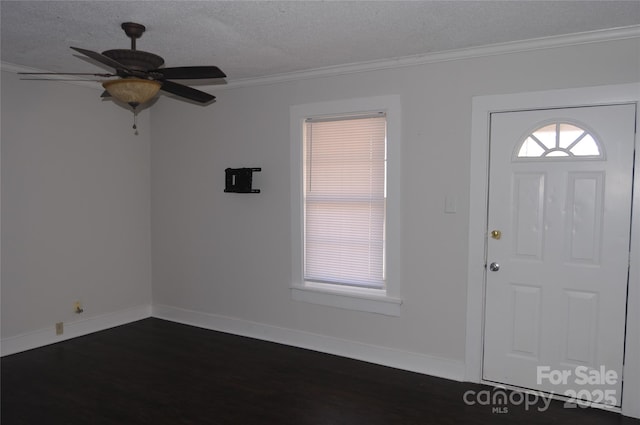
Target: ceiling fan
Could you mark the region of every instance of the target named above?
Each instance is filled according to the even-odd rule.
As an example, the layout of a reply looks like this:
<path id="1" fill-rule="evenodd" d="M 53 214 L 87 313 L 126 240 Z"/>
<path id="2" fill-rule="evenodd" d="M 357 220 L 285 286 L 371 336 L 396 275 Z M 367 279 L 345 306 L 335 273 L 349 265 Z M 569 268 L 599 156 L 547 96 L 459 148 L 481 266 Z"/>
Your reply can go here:
<path id="1" fill-rule="evenodd" d="M 70 47 L 75 51 L 102 64 L 114 69 L 116 73 L 81 73 L 23 72 L 19 74 L 34 75 L 87 75 L 104 78 L 119 77 L 118 79 L 103 81 L 102 84 L 105 89 L 101 97 L 112 97 L 130 105 L 135 114 L 137 107 L 155 97 L 159 90 L 172 94 L 180 98 L 203 104 L 211 103 L 216 98 L 210 94 L 170 80 L 218 79 L 225 78 L 225 74 L 217 66 L 188 66 L 163 68 L 164 59 L 158 55 L 144 51 L 136 50 L 136 40 L 142 36 L 146 29 L 144 25 L 131 22 L 125 22 L 120 25 L 125 33 L 131 40 L 131 49 L 118 49 L 108 50 L 101 53 L 76 47 Z"/>

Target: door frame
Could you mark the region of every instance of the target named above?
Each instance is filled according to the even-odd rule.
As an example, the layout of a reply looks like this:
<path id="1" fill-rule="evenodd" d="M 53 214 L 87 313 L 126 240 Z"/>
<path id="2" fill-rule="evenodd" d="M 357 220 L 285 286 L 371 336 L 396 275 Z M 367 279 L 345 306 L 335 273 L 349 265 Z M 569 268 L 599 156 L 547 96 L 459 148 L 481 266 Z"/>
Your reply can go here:
<path id="1" fill-rule="evenodd" d="M 472 126 L 470 168 L 470 178 L 467 301 L 465 366 L 465 381 L 482 383 L 483 340 L 486 270 L 486 246 L 487 238 L 490 118 L 492 113 L 534 109 L 541 109 L 631 103 L 636 103 L 636 122 L 640 122 L 640 83 L 625 84 L 498 95 L 479 96 L 472 98 Z M 635 163 L 638 167 L 634 176 L 634 184 L 629 283 L 625 345 L 624 383 L 622 393 L 622 414 L 640 419 L 640 405 L 632 401 L 640 399 L 640 147 L 638 132 L 635 133 Z"/>

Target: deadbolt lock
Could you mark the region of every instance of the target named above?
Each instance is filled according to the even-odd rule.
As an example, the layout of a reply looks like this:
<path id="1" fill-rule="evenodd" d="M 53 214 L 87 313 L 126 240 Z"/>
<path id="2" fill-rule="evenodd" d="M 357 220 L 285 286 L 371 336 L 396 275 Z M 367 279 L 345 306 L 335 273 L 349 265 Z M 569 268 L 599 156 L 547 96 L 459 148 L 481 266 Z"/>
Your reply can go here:
<path id="1" fill-rule="evenodd" d="M 502 234 L 500 230 L 494 230 L 492 231 L 491 232 L 491 236 L 492 238 L 497 240 L 501 239 L 501 236 Z"/>

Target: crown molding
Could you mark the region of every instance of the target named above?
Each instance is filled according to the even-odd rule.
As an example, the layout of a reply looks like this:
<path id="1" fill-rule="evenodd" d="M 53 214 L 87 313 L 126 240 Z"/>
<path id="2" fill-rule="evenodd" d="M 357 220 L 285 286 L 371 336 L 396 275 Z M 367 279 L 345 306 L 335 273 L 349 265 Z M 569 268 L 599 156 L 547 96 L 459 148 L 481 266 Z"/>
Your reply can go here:
<path id="1" fill-rule="evenodd" d="M 229 81 L 227 85 L 216 87 L 220 89 L 226 89 L 259 85 L 276 84 L 291 81 L 333 76 L 362 72 L 407 67 L 443 62 L 498 55 L 508 54 L 578 45 L 636 38 L 640 38 L 640 25 L 600 30 L 502 43 L 412 56 L 408 56 L 382 60 L 356 63 L 312 69 L 304 71 L 280 74 L 255 78 L 241 79 Z"/>
<path id="2" fill-rule="evenodd" d="M 213 91 L 261 85 L 268 85 L 315 78 L 405 67 L 417 66 L 435 63 L 531 51 L 627 39 L 640 38 L 640 25 L 626 27 L 598 30 L 586 32 L 494 44 L 469 48 L 381 60 L 347 64 L 253 78 L 230 80 L 224 85 L 211 85 L 199 86 L 198 90 Z M 41 70 L 4 62 L 0 62 L 0 70 L 14 72 L 47 72 Z M 62 76 L 57 81 L 98 89 L 102 89 L 100 85 L 92 81 L 70 81 L 71 77 Z"/>

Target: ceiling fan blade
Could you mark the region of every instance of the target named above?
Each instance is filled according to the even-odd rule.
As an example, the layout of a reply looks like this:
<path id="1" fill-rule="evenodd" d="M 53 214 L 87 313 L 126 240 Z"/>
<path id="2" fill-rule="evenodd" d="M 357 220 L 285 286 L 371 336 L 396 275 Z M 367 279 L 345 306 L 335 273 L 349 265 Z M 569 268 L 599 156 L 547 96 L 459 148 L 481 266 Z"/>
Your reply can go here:
<path id="1" fill-rule="evenodd" d="M 119 70 L 130 72 L 125 66 L 118 62 L 106 56 L 96 52 L 80 48 L 74 47 L 70 48 L 82 54 L 103 64 Z"/>
<path id="2" fill-rule="evenodd" d="M 161 68 L 153 71 L 162 74 L 164 78 L 169 79 L 206 79 L 225 78 L 226 76 L 217 66 L 186 66 L 182 67 Z"/>
<path id="3" fill-rule="evenodd" d="M 207 103 L 215 99 L 215 97 L 209 94 L 199 90 L 180 84 L 171 81 L 163 80 L 159 80 L 162 84 L 161 90 L 165 91 L 172 94 L 197 102 L 202 103 Z"/>
<path id="4" fill-rule="evenodd" d="M 26 78 L 20 78 L 20 80 L 27 81 L 42 81 L 65 82 L 100 82 L 104 80 L 99 80 L 80 78 L 50 78 L 38 77 L 34 77 L 30 78 L 28 77 Z"/>
<path id="5" fill-rule="evenodd" d="M 63 72 L 19 72 L 16 74 L 23 75 L 65 75 L 76 76 L 85 75 L 89 76 L 104 77 L 106 78 L 111 77 L 116 77 L 116 74 L 100 73 L 83 73 Z"/>

